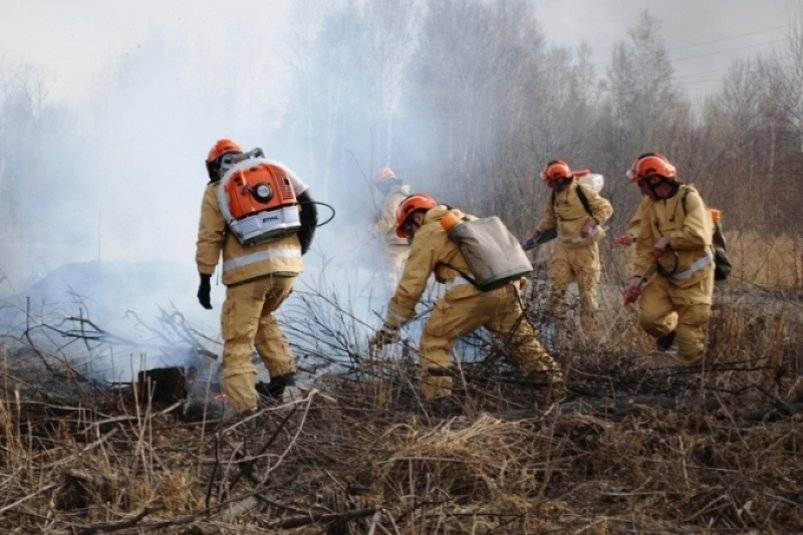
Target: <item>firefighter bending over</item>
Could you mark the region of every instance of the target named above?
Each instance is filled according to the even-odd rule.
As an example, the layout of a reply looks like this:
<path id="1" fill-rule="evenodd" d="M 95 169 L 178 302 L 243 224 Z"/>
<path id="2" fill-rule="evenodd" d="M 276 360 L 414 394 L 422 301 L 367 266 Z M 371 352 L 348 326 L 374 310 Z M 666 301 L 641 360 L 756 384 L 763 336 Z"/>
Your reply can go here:
<path id="1" fill-rule="evenodd" d="M 429 195 L 415 194 L 404 200 L 399 208 L 396 224 L 397 236 L 411 240 L 410 254 L 397 288 L 389 303 L 384 325 L 374 336 L 371 343 L 374 348 L 398 341 L 399 329 L 415 316 L 415 307 L 425 289 L 430 274 L 434 273 L 437 281 L 448 285 L 449 289 L 436 303 L 432 313 L 424 328 L 420 344 L 421 358 L 421 395 L 427 401 L 446 398 L 452 394 L 453 380 L 450 361 L 450 352 L 456 340 L 483 326 L 510 344 L 516 365 L 535 382 L 551 384 L 550 394 L 555 398 L 564 395 L 563 376 L 557 364 L 541 345 L 534 330 L 523 315 L 519 293 L 524 279 L 520 276 L 494 279 L 493 273 L 483 275 L 472 270 L 450 229 L 467 226 L 461 222 L 489 222 L 502 225 L 498 218 L 477 219 L 438 203 Z M 506 262 L 512 257 L 523 258 L 523 273 L 531 271 L 532 267 L 515 239 L 504 229 L 508 240 L 504 247 L 491 243 L 498 254 L 482 260 L 487 263 Z M 499 272 L 504 272 L 505 266 L 500 266 Z"/>

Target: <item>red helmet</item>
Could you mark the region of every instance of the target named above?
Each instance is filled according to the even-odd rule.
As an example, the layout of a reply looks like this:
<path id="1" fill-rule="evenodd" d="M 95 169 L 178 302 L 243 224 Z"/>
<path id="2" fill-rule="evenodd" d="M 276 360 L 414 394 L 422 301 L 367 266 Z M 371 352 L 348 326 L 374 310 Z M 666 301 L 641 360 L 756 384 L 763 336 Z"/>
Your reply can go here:
<path id="1" fill-rule="evenodd" d="M 229 138 L 223 138 L 218 140 L 210 150 L 206 160 L 208 162 L 214 162 L 224 154 L 233 152 L 242 153 L 243 151 L 242 147 L 236 142 Z"/>
<path id="2" fill-rule="evenodd" d="M 658 175 L 673 180 L 677 180 L 677 171 L 673 164 L 669 161 L 667 157 L 660 153 L 646 153 L 638 157 L 631 166 L 626 175 L 631 182 L 640 182 L 647 177 L 653 175 Z"/>
<path id="3" fill-rule="evenodd" d="M 553 160 L 547 164 L 541 174 L 541 178 L 548 184 L 555 181 L 574 177 L 573 173 L 567 163 L 562 160 Z"/>
<path id="4" fill-rule="evenodd" d="M 372 181 L 375 186 L 380 186 L 386 183 L 391 180 L 396 178 L 394 171 L 390 167 L 387 166 L 377 169 L 372 178 Z"/>
<path id="5" fill-rule="evenodd" d="M 404 228 L 406 222 L 410 215 L 419 210 L 428 210 L 435 207 L 437 203 L 434 198 L 426 194 L 417 193 L 409 196 L 404 199 L 397 209 L 396 230 L 396 235 L 400 238 L 410 238 L 407 232 Z"/>

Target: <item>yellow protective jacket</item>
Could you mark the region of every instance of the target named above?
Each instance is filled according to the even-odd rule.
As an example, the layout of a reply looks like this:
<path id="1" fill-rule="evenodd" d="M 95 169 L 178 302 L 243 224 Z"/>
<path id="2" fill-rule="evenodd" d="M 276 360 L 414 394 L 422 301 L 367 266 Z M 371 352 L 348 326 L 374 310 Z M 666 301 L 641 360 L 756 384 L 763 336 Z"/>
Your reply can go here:
<path id="1" fill-rule="evenodd" d="M 598 241 L 604 237 L 604 232 L 601 228 L 598 232 L 586 238 L 581 238 L 580 233 L 587 220 L 591 217 L 585 208 L 577 193 L 577 188 L 582 188 L 589 205 L 591 213 L 601 227 L 613 214 L 613 208 L 610 202 L 590 187 L 576 181 L 561 192 L 556 192 L 548 197 L 543 215 L 536 230 L 542 232 L 556 227 L 559 241 L 569 247 L 582 247 Z"/>
<path id="2" fill-rule="evenodd" d="M 196 261 L 199 273 L 210 275 L 214 272 L 222 251 L 223 259 L 223 284 L 230 285 L 273 273 L 296 275 L 303 270 L 300 244 L 297 236 L 293 234 L 275 241 L 251 246 L 242 246 L 228 229 L 218 203 L 218 182 L 208 184 L 203 196 L 196 249 Z"/>
<path id="3" fill-rule="evenodd" d="M 408 245 L 407 240 L 400 238 L 396 235 L 396 219 L 398 207 L 405 198 L 410 195 L 410 187 L 407 185 L 402 185 L 393 189 L 385 196 L 374 228 L 376 232 L 386 245 Z"/>
<path id="4" fill-rule="evenodd" d="M 676 194 L 672 198 L 656 201 L 648 197 L 642 204 L 643 210 L 636 237 L 636 252 L 632 272 L 632 276 L 641 276 L 655 260 L 653 249 L 655 243 L 662 237 L 669 237 L 671 251 L 661 256 L 658 262 L 661 270 L 673 287 L 686 288 L 696 285 L 702 280 L 712 275 L 714 269 L 712 240 L 713 232 L 713 224 L 710 212 L 699 193 L 690 185 L 681 185 Z"/>
<path id="5" fill-rule="evenodd" d="M 422 225 L 416 233 L 412 242 L 409 255 L 395 293 L 389 303 L 385 324 L 392 328 L 399 328 L 415 316 L 415 307 L 426 288 L 430 274 L 434 273 L 439 283 L 456 283 L 455 279 L 460 276 L 459 272 L 446 266 L 447 264 L 465 273 L 470 273 L 470 269 L 457 244 L 448 238 L 447 232 L 441 227 L 440 220 L 446 213 L 451 212 L 460 218 L 474 216 L 466 216 L 459 210 L 440 205 L 427 211 Z M 453 286 L 446 294 L 446 299 L 458 299 L 482 293 L 467 281 Z"/>

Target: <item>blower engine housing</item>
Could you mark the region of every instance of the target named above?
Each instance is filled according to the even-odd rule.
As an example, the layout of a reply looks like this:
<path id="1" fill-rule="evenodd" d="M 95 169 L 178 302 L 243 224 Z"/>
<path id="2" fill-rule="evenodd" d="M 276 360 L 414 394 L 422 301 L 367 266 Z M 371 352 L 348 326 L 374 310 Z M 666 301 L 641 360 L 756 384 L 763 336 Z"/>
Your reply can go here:
<path id="1" fill-rule="evenodd" d="M 242 245 L 252 245 L 272 241 L 296 232 L 301 228 L 299 209 L 294 185 L 296 181 L 292 172 L 281 164 L 261 157 L 252 157 L 239 162 L 231 167 L 220 180 L 218 192 L 218 199 L 221 211 L 231 231 Z"/>

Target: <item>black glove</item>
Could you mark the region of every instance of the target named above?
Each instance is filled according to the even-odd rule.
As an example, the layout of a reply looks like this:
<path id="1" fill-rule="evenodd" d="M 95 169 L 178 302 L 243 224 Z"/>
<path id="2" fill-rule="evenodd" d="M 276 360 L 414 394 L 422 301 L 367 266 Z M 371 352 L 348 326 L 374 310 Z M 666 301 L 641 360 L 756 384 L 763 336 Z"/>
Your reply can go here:
<path id="1" fill-rule="evenodd" d="M 198 290 L 197 295 L 198 300 L 202 307 L 208 310 L 213 308 L 211 304 L 210 297 L 211 288 L 210 281 L 211 276 L 206 274 L 200 274 L 200 281 Z"/>
<path id="2" fill-rule="evenodd" d="M 298 232 L 298 238 L 300 242 L 302 255 L 306 253 L 310 248 L 318 221 L 317 216 L 317 208 L 307 190 L 299 195 L 297 200 L 301 207 L 300 216 L 301 228 Z"/>

